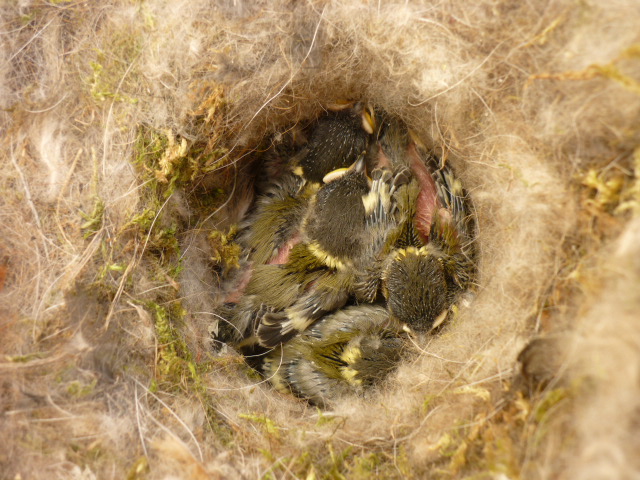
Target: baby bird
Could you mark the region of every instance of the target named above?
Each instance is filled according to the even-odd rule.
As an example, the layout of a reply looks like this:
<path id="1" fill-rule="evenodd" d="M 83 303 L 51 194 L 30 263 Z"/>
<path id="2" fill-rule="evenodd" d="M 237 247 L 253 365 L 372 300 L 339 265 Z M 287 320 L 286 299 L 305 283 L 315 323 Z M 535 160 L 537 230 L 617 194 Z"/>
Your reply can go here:
<path id="1" fill-rule="evenodd" d="M 313 184 L 305 184 L 301 178 L 292 174 L 285 174 L 277 184 L 273 184 L 266 192 L 257 199 L 254 209 L 243 224 L 242 232 L 239 241 L 249 251 L 248 258 L 254 265 L 281 264 L 285 263 L 291 250 L 300 240 L 300 227 L 310 201 L 318 188 Z"/>
<path id="2" fill-rule="evenodd" d="M 382 290 L 389 310 L 393 317 L 405 322 L 416 332 L 426 332 L 439 325 L 444 319 L 448 310 L 458 294 L 468 286 L 458 280 L 460 267 L 457 263 L 459 259 L 445 252 L 433 244 L 428 244 L 419 248 L 411 247 L 394 250 L 388 260 L 382 276 Z"/>
<path id="3" fill-rule="evenodd" d="M 264 318 L 273 315 L 281 315 L 283 310 L 295 304 L 315 285 L 322 281 L 327 269 L 308 249 L 306 244 L 299 243 L 291 248 L 285 263 L 256 264 L 252 266 L 250 277 L 243 289 L 242 295 L 235 303 L 226 305 L 219 313 L 226 321 L 227 326 L 222 330 L 227 336 L 221 336 L 219 340 L 237 347 L 242 346 L 257 344 L 259 340 L 255 336 L 256 330 Z"/>
<path id="4" fill-rule="evenodd" d="M 395 192 L 394 196 L 397 206 L 398 228 L 383 250 L 389 253 L 384 259 L 371 267 L 367 275 L 357 283 L 361 300 L 374 301 L 377 291 L 381 290 L 392 316 L 419 332 L 428 331 L 441 323 L 457 295 L 471 286 L 475 272 L 475 254 L 474 247 L 475 225 L 467 195 L 459 181 L 448 167 L 439 168 L 434 157 L 422 153 L 411 139 L 408 129 L 399 120 L 387 118 L 381 134 L 378 163 L 392 169 L 402 167 L 410 169 L 411 179 Z"/>
<path id="5" fill-rule="evenodd" d="M 305 242 L 309 244 L 310 250 L 329 267 L 337 270 L 358 267 L 369 261 L 372 255 L 380 248 L 386 237 L 388 227 L 392 225 L 391 178 L 390 174 L 379 170 L 375 171 L 373 180 L 366 176 L 364 159 L 362 155 L 350 168 L 336 170 L 325 176 L 325 183 L 312 200 L 302 227 Z"/>
<path id="6" fill-rule="evenodd" d="M 255 265 L 286 263 L 291 248 L 300 241 L 300 227 L 304 216 L 308 209 L 309 200 L 314 196 L 320 186 L 319 182 L 333 169 L 349 165 L 366 152 L 371 132 L 375 127 L 374 111 L 360 102 L 321 118 L 318 122 L 308 143 L 292 159 L 290 155 L 298 142 L 296 133 L 274 136 L 271 145 L 262 155 L 256 182 L 259 196 L 249 216 L 243 223 L 238 242 L 248 250 L 248 260 Z M 298 174 L 293 174 L 290 170 L 295 170 Z"/>
<path id="7" fill-rule="evenodd" d="M 332 402 L 345 395 L 356 394 L 362 395 L 367 389 L 383 381 L 398 364 L 405 352 L 407 337 L 405 326 L 391 318 L 387 310 L 381 305 L 361 305 L 347 307 L 326 316 L 300 335 L 270 352 L 264 359 L 263 374 L 279 391 L 307 399 L 313 404 L 326 408 Z"/>
<path id="8" fill-rule="evenodd" d="M 247 289 L 255 291 L 265 286 L 265 280 L 274 277 L 268 274 L 269 270 L 288 261 L 291 251 L 300 241 L 300 228 L 310 200 L 320 186 L 309 182 L 291 172 L 290 158 L 296 143 L 295 134 L 273 137 L 270 145 L 260 157 L 254 185 L 258 196 L 247 217 L 241 224 L 237 241 L 244 250 L 245 254 L 241 262 L 243 269 L 235 278 L 224 300 L 224 304 L 217 309 L 219 328 L 213 340 L 222 343 L 236 345 L 247 337 L 253 335 L 257 323 L 264 313 L 275 308 L 264 303 L 262 297 L 247 295 Z"/>
<path id="9" fill-rule="evenodd" d="M 309 142 L 292 158 L 284 162 L 283 157 L 289 153 L 293 142 L 280 142 L 264 153 L 262 168 L 269 178 L 266 184 L 265 191 L 258 199 L 252 213 L 245 222 L 240 241 L 250 250 L 250 259 L 254 264 L 285 263 L 290 249 L 300 240 L 299 229 L 310 200 L 315 195 L 322 181 L 329 172 L 350 165 L 366 153 L 375 124 L 375 119 L 372 108 L 360 102 L 351 107 L 330 114 L 321 118 L 312 133 Z M 285 162 L 298 174 L 293 175 L 282 168 Z"/>
<path id="10" fill-rule="evenodd" d="M 398 191 L 397 195 L 398 207 L 404 216 L 405 224 L 400 239 L 407 245 L 420 245 L 427 242 L 433 213 L 436 208 L 438 198 L 436 182 L 431 173 L 437 166 L 433 161 L 429 166 L 418 153 L 416 146 L 406 125 L 398 119 L 394 117 L 387 116 L 381 127 L 381 137 L 379 141 L 378 165 L 394 170 L 401 168 L 409 169 L 411 173 L 411 181 L 407 183 L 405 188 Z M 435 160 L 429 157 L 428 161 Z"/>
<path id="11" fill-rule="evenodd" d="M 326 184 L 320 189 L 310 204 L 309 210 L 302 227 L 304 244 L 313 258 L 307 262 L 316 265 L 318 261 L 324 266 L 324 270 L 316 270 L 319 275 L 294 304 L 280 312 L 270 313 L 264 316 L 257 330 L 259 341 L 263 346 L 272 347 L 285 342 L 306 329 L 321 317 L 343 306 L 353 292 L 357 277 L 373 258 L 377 257 L 390 232 L 394 227 L 392 196 L 395 181 L 401 181 L 399 177 L 392 178 L 389 172 L 375 171 L 373 182 L 367 178 L 364 171 L 364 160 L 362 157 L 348 169 L 330 174 Z M 285 265 L 285 270 L 292 265 Z"/>
<path id="12" fill-rule="evenodd" d="M 347 167 L 355 162 L 362 153 L 368 150 L 371 140 L 371 135 L 376 127 L 375 118 L 372 108 L 358 101 L 353 107 L 330 113 L 320 118 L 311 134 L 309 141 L 292 160 L 294 172 L 312 183 L 321 183 L 325 175 L 334 170 Z"/>

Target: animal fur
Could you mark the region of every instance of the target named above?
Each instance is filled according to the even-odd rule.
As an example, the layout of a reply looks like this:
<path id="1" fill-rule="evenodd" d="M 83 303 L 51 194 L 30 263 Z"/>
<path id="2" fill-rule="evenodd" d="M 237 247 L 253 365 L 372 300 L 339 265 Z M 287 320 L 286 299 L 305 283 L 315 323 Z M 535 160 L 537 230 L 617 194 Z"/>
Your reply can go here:
<path id="1" fill-rule="evenodd" d="M 451 478 L 485 475 L 495 478 L 636 478 L 640 471 L 638 434 L 640 342 L 640 241 L 638 179 L 640 168 L 640 64 L 637 2 L 482 0 L 478 2 L 239 1 L 49 2 L 22 0 L 3 7 L 0 72 L 0 116 L 2 172 L 0 176 L 0 394 L 3 478 L 258 478 L 268 473 L 280 479 L 342 474 L 346 477 Z M 256 152 L 284 135 L 298 135 L 331 104 L 344 100 L 366 100 L 403 119 L 422 143 L 453 167 L 474 200 L 478 220 L 479 273 L 476 293 L 442 332 L 414 345 L 418 353 L 380 390 L 365 399 L 346 399 L 324 414 L 254 378 L 231 351 L 214 354 L 211 341 L 226 270 L 233 270 L 231 228 L 250 206 Z M 532 338 L 559 335 L 550 345 L 563 351 L 547 386 L 520 389 L 518 354 Z M 204 206 L 222 190 L 227 196 L 208 211 Z M 177 190 L 168 184 L 178 168 L 182 169 Z M 149 148 L 137 164 L 143 136 Z M 188 158 L 212 169 L 198 172 Z M 211 231 L 229 232 L 212 243 Z M 157 145 L 157 164 L 146 164 Z M 153 184 L 168 195 L 154 197 Z"/>

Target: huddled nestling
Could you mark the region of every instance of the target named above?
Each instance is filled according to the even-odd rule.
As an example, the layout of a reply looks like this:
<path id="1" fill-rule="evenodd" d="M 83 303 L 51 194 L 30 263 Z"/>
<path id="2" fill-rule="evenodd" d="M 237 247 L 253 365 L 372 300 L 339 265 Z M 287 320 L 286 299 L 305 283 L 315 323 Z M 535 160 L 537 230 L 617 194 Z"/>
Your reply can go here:
<path id="1" fill-rule="evenodd" d="M 403 121 L 363 102 L 353 102 L 335 106 L 307 127 L 303 139 L 282 135 L 261 155 L 257 198 L 241 227 L 237 240 L 243 248 L 242 268 L 218 313 L 223 320 L 215 339 L 240 351 L 278 390 L 294 394 L 324 407 L 343 395 L 361 394 L 384 379 L 407 354 L 418 336 L 436 334 L 454 314 L 461 295 L 473 289 L 477 262 L 475 216 L 470 198 L 451 168 L 425 147 Z"/>

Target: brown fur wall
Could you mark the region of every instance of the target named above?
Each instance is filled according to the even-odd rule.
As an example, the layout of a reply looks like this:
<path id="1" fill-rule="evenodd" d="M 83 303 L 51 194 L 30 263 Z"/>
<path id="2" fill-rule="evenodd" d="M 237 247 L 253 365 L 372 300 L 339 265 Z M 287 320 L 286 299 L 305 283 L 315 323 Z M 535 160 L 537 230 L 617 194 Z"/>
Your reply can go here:
<path id="1" fill-rule="evenodd" d="M 640 88 L 640 8 L 635 2 L 505 1 L 457 2 L 308 2 L 265 1 L 15 2 L 2 10 L 0 90 L 2 144 L 0 265 L 1 379 L 2 478 L 246 478 L 380 477 L 419 478 L 632 478 L 638 475 L 639 314 Z M 247 207 L 254 151 L 267 138 L 317 116 L 329 102 L 362 98 L 402 117 L 427 145 L 441 154 L 463 180 L 476 206 L 479 226 L 480 270 L 476 295 L 442 334 L 420 345 L 383 390 L 323 412 L 276 392 L 246 369 L 231 351 L 214 357 L 209 333 L 216 328 L 215 310 L 230 244 L 221 237 Z M 547 338 L 531 370 L 549 364 L 549 385 L 530 393 L 519 373 L 518 354 L 533 336 Z"/>

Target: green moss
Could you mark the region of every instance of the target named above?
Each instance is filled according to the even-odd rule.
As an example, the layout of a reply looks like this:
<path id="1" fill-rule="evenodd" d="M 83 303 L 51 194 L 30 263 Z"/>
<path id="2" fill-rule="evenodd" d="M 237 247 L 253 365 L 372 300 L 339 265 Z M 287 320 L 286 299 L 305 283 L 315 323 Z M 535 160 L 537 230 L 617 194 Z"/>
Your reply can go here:
<path id="1" fill-rule="evenodd" d="M 95 49 L 95 58 L 89 62 L 89 72 L 84 80 L 89 90 L 90 95 L 96 102 L 103 102 L 109 99 L 114 101 L 135 104 L 139 100 L 132 95 L 139 87 L 139 77 L 136 65 L 136 61 L 142 50 L 143 40 L 141 35 L 135 31 L 112 31 L 108 51 Z"/>
<path id="2" fill-rule="evenodd" d="M 379 473 L 379 469 L 383 466 L 384 460 L 379 453 L 369 453 L 362 456 L 357 456 L 351 460 L 351 464 L 348 468 L 349 473 L 348 478 L 356 480 L 362 479 L 363 480 L 371 478 Z"/>
<path id="3" fill-rule="evenodd" d="M 154 325 L 158 343 L 158 354 L 156 368 L 156 377 L 150 381 L 149 389 L 153 392 L 162 391 L 172 392 L 178 390 L 185 394 L 197 396 L 206 414 L 208 425 L 222 443 L 227 444 L 232 442 L 233 436 L 227 425 L 219 416 L 202 376 L 214 368 L 211 362 L 195 362 L 185 341 L 180 333 L 180 329 L 186 312 L 179 302 L 171 302 L 167 308 L 152 302 L 147 302 L 147 309 L 154 312 Z"/>
<path id="4" fill-rule="evenodd" d="M 148 388 L 151 393 L 156 393 L 159 391 L 159 387 L 158 382 L 155 378 L 152 378 Z"/>
<path id="5" fill-rule="evenodd" d="M 7 355 L 5 356 L 6 360 L 10 362 L 21 363 L 27 363 L 39 359 L 48 357 L 46 353 L 38 352 L 33 352 L 28 354 L 22 355 L 12 355 L 14 356 Z"/>
<path id="6" fill-rule="evenodd" d="M 434 401 L 438 398 L 436 395 L 427 395 L 424 400 L 421 408 L 422 414 L 426 414 L 432 409 L 434 405 Z"/>
<path id="7" fill-rule="evenodd" d="M 640 82 L 625 74 L 616 66 L 612 64 L 604 65 L 603 66 L 595 65 L 591 68 L 598 74 L 603 76 L 618 83 L 635 94 L 640 95 Z"/>
<path id="8" fill-rule="evenodd" d="M 80 214 L 85 221 L 80 227 L 83 232 L 83 238 L 87 239 L 95 234 L 102 227 L 105 209 L 105 203 L 98 197 L 96 197 L 94 203 L 93 209 L 91 213 L 85 213 L 80 210 Z"/>
<path id="9" fill-rule="evenodd" d="M 177 385 L 181 385 L 185 376 L 190 377 L 191 373 L 188 367 L 188 363 L 191 362 L 191 354 L 184 341 L 179 334 L 177 328 L 177 323 L 182 320 L 182 314 L 175 315 L 175 308 L 173 312 L 151 301 L 147 306 L 150 310 L 154 312 L 154 322 L 158 345 L 158 359 L 157 364 L 158 370 L 158 381 Z"/>
<path id="10" fill-rule="evenodd" d="M 237 227 L 232 226 L 227 233 L 217 230 L 213 230 L 208 237 L 212 250 L 212 255 L 211 260 L 220 273 L 224 276 L 228 274 L 232 270 L 240 268 L 240 258 L 242 254 L 242 248 L 235 240 L 237 233 Z"/>
<path id="11" fill-rule="evenodd" d="M 159 204 L 156 208 L 146 208 L 140 213 L 136 214 L 124 225 L 123 230 L 126 230 L 132 227 L 139 227 L 142 232 L 148 232 L 151 228 L 156 218 L 157 212 L 159 208 Z"/>
<path id="12" fill-rule="evenodd" d="M 346 469 L 345 461 L 349 456 L 352 451 L 351 446 L 336 452 L 332 444 L 327 445 L 329 451 L 330 467 L 326 476 L 326 478 L 336 479 L 341 480 L 347 480 L 343 473 Z"/>
<path id="13" fill-rule="evenodd" d="M 371 478 L 400 479 L 408 479 L 415 478 L 413 470 L 410 466 L 405 450 L 403 446 L 399 446 L 394 454 L 387 451 L 364 451 L 358 455 L 351 455 L 345 459 L 345 467 L 343 476 L 350 480 L 367 480 Z"/>
<path id="14" fill-rule="evenodd" d="M 325 416 L 323 410 L 317 407 L 316 406 L 316 410 L 318 417 L 318 421 L 317 419 L 316 426 L 318 427 L 329 424 L 335 422 L 336 418 L 332 416 Z"/>
<path id="15" fill-rule="evenodd" d="M 230 161 L 227 150 L 219 145 L 222 143 L 221 126 L 214 122 L 213 126 L 200 126 L 207 131 L 198 133 L 195 138 L 202 138 L 206 140 L 191 140 L 176 134 L 170 129 L 159 129 L 143 124 L 138 126 L 134 149 L 134 163 L 138 168 L 148 191 L 152 193 L 152 198 L 165 199 L 178 190 L 188 190 L 188 199 L 193 206 L 207 214 L 227 198 L 224 189 L 218 186 L 198 192 L 199 180 L 211 172 L 217 171 Z M 158 210 L 159 204 L 151 207 L 154 212 Z M 216 174 L 220 178 L 224 178 L 224 174 Z"/>
<path id="16" fill-rule="evenodd" d="M 140 205 L 114 236 L 102 241 L 98 255 L 99 263 L 91 288 L 108 302 L 113 302 L 117 294 L 126 294 L 131 302 L 141 305 L 150 313 L 157 342 L 157 353 L 152 377 L 149 381 L 149 390 L 153 393 L 166 393 L 196 397 L 206 415 L 207 425 L 221 443 L 230 444 L 233 440 L 233 434 L 217 412 L 214 400 L 209 393 L 204 376 L 216 368 L 216 358 L 202 362 L 196 361 L 182 333 L 186 312 L 178 299 L 179 286 L 178 280 L 182 268 L 179 236 L 182 232 L 183 226 L 173 204 L 167 199 L 179 189 L 190 188 L 195 179 L 204 171 L 201 154 L 203 147 L 167 131 L 139 125 L 135 142 L 133 162 L 141 175 Z M 91 81 L 92 96 L 97 99 L 127 100 L 117 96 L 110 79 L 119 68 L 117 59 L 99 53 L 98 58 L 91 66 L 93 74 Z M 235 231 L 230 231 L 218 238 L 220 261 L 229 269 L 237 265 L 239 256 L 234 244 Z M 93 212 L 84 216 L 87 224 L 82 227 L 92 234 L 99 230 L 104 222 L 104 203 L 97 202 Z M 166 285 L 168 281 L 174 289 L 149 289 L 148 300 L 135 299 L 135 286 L 142 280 L 153 285 Z M 89 394 L 92 386 L 73 382 L 67 386 L 69 394 L 76 396 Z M 145 470 L 138 472 L 135 464 L 130 471 L 130 478 L 139 478 Z M 135 44 L 127 55 L 135 53 Z M 94 156 L 94 170 L 99 173 Z M 185 197 L 194 192 L 182 192 Z M 209 157 L 215 153 L 209 150 Z"/>
<path id="17" fill-rule="evenodd" d="M 622 190 L 625 184 L 625 180 L 623 175 L 616 175 L 614 176 L 608 175 L 595 169 L 590 169 L 585 175 L 582 180 L 582 184 L 588 188 L 592 193 L 592 197 L 589 201 L 598 208 L 604 211 L 612 211 L 620 202 Z"/>
<path id="18" fill-rule="evenodd" d="M 352 446 L 338 450 L 333 443 L 326 443 L 326 450 L 291 452 L 290 446 L 287 446 L 287 456 L 282 456 L 273 448 L 259 450 L 267 462 L 273 465 L 263 476 L 264 479 L 273 479 L 291 476 L 298 478 L 314 479 L 318 478 L 335 480 L 381 478 L 412 478 L 401 474 L 394 464 L 393 460 L 379 453 L 365 453 L 361 455 L 354 455 Z M 264 430 L 268 428 L 261 415 L 247 415 L 248 419 L 258 422 Z M 279 437 L 272 436 L 273 440 L 283 440 Z"/>
<path id="19" fill-rule="evenodd" d="M 549 416 L 553 409 L 570 396 L 570 392 L 564 388 L 559 388 L 548 391 L 543 397 L 535 406 L 535 409 L 533 413 L 536 422 L 543 423 Z"/>
<path id="20" fill-rule="evenodd" d="M 96 384 L 97 384 L 97 379 L 95 379 L 89 383 L 84 383 L 77 380 L 70 382 L 67 386 L 67 393 L 72 396 L 79 398 L 85 397 L 94 393 Z"/>
<path id="21" fill-rule="evenodd" d="M 584 81 L 593 79 L 598 77 L 602 77 L 615 82 L 636 95 L 640 95 L 640 82 L 628 75 L 624 73 L 618 64 L 624 59 L 630 60 L 634 60 L 640 57 L 640 45 L 636 44 L 632 44 L 619 55 L 609 63 L 603 65 L 599 64 L 593 64 L 582 70 L 576 71 L 568 71 L 556 74 L 544 73 L 533 75 L 529 78 L 529 82 L 540 79 L 548 80 L 549 79 L 567 81 Z"/>
<path id="22" fill-rule="evenodd" d="M 179 256 L 180 251 L 179 242 L 176 236 L 178 230 L 177 226 L 174 224 L 164 228 L 158 228 L 153 230 L 151 234 L 147 237 L 146 244 L 150 252 L 156 254 L 163 264 L 167 257 L 173 255 Z"/>
<path id="23" fill-rule="evenodd" d="M 270 436 L 272 436 L 275 438 L 280 438 L 280 427 L 276 423 L 276 422 L 267 417 L 263 414 L 238 414 L 238 417 L 244 419 L 248 420 L 261 426 L 266 433 Z"/>
<path id="24" fill-rule="evenodd" d="M 167 128 L 158 128 L 142 124 L 136 127 L 132 162 L 139 176 L 139 203 L 114 235 L 104 236 L 95 259 L 95 277 L 90 285 L 107 302 L 129 302 L 143 306 L 150 313 L 157 342 L 155 365 L 148 364 L 149 388 L 152 393 L 179 395 L 197 399 L 205 413 L 208 427 L 220 442 L 227 444 L 233 442 L 233 433 L 217 413 L 214 398 L 210 395 L 205 376 L 217 366 L 215 358 L 202 362 L 196 360 L 183 335 L 185 311 L 178 298 L 180 290 L 179 276 L 182 270 L 180 239 L 186 228 L 193 228 L 198 219 L 210 215 L 212 210 L 224 200 L 224 189 L 220 187 L 198 190 L 203 176 L 220 166 L 220 158 L 227 152 L 222 145 L 222 89 L 209 94 L 203 112 L 194 114 L 193 123 L 185 126 L 186 135 L 180 135 Z M 137 59 L 143 47 L 141 31 L 112 31 L 108 50 L 97 50 L 86 66 L 85 84 L 89 95 L 94 102 L 110 105 L 116 102 L 122 103 L 114 114 L 114 123 L 118 124 L 121 113 L 124 121 L 129 108 L 126 104 L 135 103 L 137 94 L 145 86 Z M 83 214 L 85 238 L 94 235 L 107 224 L 108 209 L 101 200 L 98 181 L 103 182 L 96 156 L 92 151 L 94 168 L 93 194 L 96 200 L 92 211 Z M 215 245 L 213 259 L 225 272 L 239 266 L 240 249 L 234 241 L 236 232 L 232 231 L 214 233 L 210 239 Z M 146 6 L 141 3 L 139 13 L 144 25 L 141 30 L 155 28 L 155 20 Z M 70 395 L 80 396 L 90 393 L 91 386 L 73 382 L 66 387 Z M 141 464 L 132 465 L 128 478 L 137 478 L 147 472 L 146 460 L 140 459 Z M 191 217 L 185 220 L 183 204 L 186 199 Z M 137 296 L 137 284 L 151 285 Z M 168 285 L 174 288 L 153 288 Z"/>
<path id="25" fill-rule="evenodd" d="M 192 181 L 199 175 L 203 173 L 202 167 L 197 151 L 193 151 L 193 144 L 183 137 L 177 136 L 169 129 L 159 130 L 142 124 L 138 129 L 135 145 L 135 158 L 134 162 L 141 170 L 148 187 L 166 199 L 179 188 Z"/>

